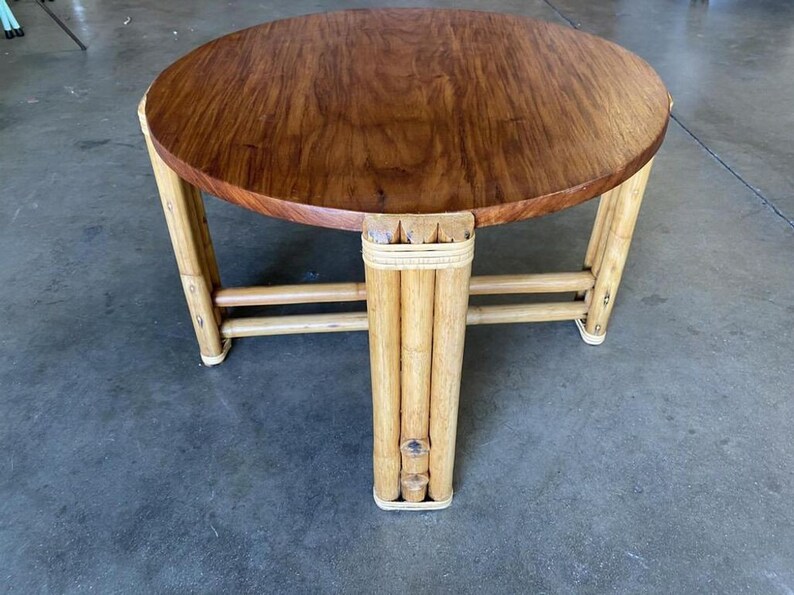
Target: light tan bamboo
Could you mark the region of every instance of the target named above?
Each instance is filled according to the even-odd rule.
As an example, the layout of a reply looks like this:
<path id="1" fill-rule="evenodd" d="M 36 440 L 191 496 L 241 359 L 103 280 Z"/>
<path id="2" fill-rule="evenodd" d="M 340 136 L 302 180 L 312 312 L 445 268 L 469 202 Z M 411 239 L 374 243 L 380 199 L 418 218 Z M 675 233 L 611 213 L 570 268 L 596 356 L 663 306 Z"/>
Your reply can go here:
<path id="1" fill-rule="evenodd" d="M 431 499 L 442 502 L 451 498 L 461 377 L 471 268 L 470 262 L 466 267 L 441 269 L 436 272 L 435 302 L 433 328 L 433 345 L 431 383 L 430 445 L 429 478 L 428 493 Z M 439 229 L 439 242 L 460 241 L 470 238 L 473 231 L 473 222 L 471 230 L 464 227 L 460 229 L 461 236 L 455 237 L 443 228 Z"/>
<path id="2" fill-rule="evenodd" d="M 216 291 L 214 295 L 214 303 L 220 307 L 265 306 L 274 305 L 366 301 L 366 283 L 349 282 L 343 283 L 286 285 L 282 286 L 262 286 L 223 288 Z M 570 272 L 485 276 L 470 277 L 470 295 L 528 294 L 541 293 L 564 293 L 582 291 L 592 288 L 594 284 L 594 276 L 588 271 Z"/>
<path id="3" fill-rule="evenodd" d="M 470 295 L 534 294 L 539 293 L 563 293 L 584 291 L 593 287 L 595 277 L 588 271 L 573 272 L 485 276 L 470 277 Z"/>
<path id="4" fill-rule="evenodd" d="M 264 287 L 244 287 L 219 289 L 215 294 L 214 299 L 216 305 L 224 307 L 256 306 L 360 301 L 366 300 L 366 283 L 345 283 L 309 284 Z"/>
<path id="5" fill-rule="evenodd" d="M 193 233 L 195 238 L 200 239 L 201 244 L 200 249 L 203 266 L 203 275 L 210 288 L 210 296 L 220 287 L 220 275 L 210 234 L 204 206 L 204 202 L 200 191 L 195 187 L 191 185 L 190 190 L 186 197 L 191 211 L 190 219 L 193 226 Z M 212 303 L 216 325 L 220 325 L 223 318 L 221 309 Z"/>
<path id="6" fill-rule="evenodd" d="M 221 333 L 224 338 L 234 338 L 292 334 L 367 331 L 368 327 L 368 316 L 364 311 L 354 313 L 345 313 L 229 318 L 225 319 L 221 327 Z M 555 302 L 531 304 L 480 306 L 469 306 L 467 313 L 467 325 L 545 322 L 582 319 L 587 315 L 588 309 L 584 302 Z"/>
<path id="7" fill-rule="evenodd" d="M 220 275 L 215 252 L 210 233 L 206 214 L 204 202 L 201 192 L 195 187 L 191 185 L 192 190 L 188 195 L 194 216 L 192 220 L 195 226 L 197 237 L 201 238 L 205 268 L 205 274 L 212 285 L 213 289 L 218 289 L 221 285 Z"/>
<path id="8" fill-rule="evenodd" d="M 469 306 L 467 318 L 467 325 L 541 322 L 583 319 L 587 314 L 588 308 L 583 301 L 574 301 L 572 302 L 557 302 L 529 304 L 482 306 Z"/>
<path id="9" fill-rule="evenodd" d="M 224 338 L 233 338 L 292 334 L 364 331 L 368 330 L 367 315 L 364 311 L 354 313 L 345 313 L 292 315 L 261 317 L 228 318 L 221 324 L 221 333 Z"/>
<path id="10" fill-rule="evenodd" d="M 139 116 L 161 201 L 188 306 L 202 357 L 211 361 L 222 356 L 224 351 L 211 295 L 212 289 L 212 280 L 208 278 L 206 257 L 204 253 L 204 245 L 196 220 L 195 195 L 198 191 L 191 185 L 183 180 L 164 163 L 157 153 L 151 141 L 145 116 L 145 97 L 139 106 Z"/>
<path id="11" fill-rule="evenodd" d="M 420 502 L 425 499 L 429 465 L 429 433 L 431 362 L 433 339 L 433 315 L 436 272 L 431 270 L 401 270 L 401 436 L 400 440 L 402 457 L 401 492 L 404 500 L 410 502 Z M 423 244 L 436 243 L 438 224 L 422 225 L 415 220 L 404 223 L 401 229 L 401 243 Z"/>
<path id="12" fill-rule="evenodd" d="M 605 334 L 626 261 L 644 192 L 653 162 L 652 158 L 643 168 L 616 189 L 614 199 L 614 213 L 606 234 L 599 270 L 595 271 L 596 281 L 589 300 L 589 311 L 587 315 L 586 326 L 587 333 L 598 336 Z"/>
<path id="13" fill-rule="evenodd" d="M 591 273 L 594 279 L 601 266 L 601 260 L 607 232 L 614 213 L 614 199 L 617 195 L 617 188 L 606 192 L 600 197 L 597 211 L 587 248 L 583 265 L 584 270 Z M 576 295 L 576 300 L 582 300 L 589 305 L 592 291 L 592 287 L 578 291 Z"/>
<path id="14" fill-rule="evenodd" d="M 584 260 L 584 269 L 593 271 L 594 276 L 600 266 L 600 261 L 603 254 L 603 248 L 614 211 L 614 199 L 617 194 L 617 188 L 604 193 L 599 200 L 599 204 Z"/>
<path id="15" fill-rule="evenodd" d="M 365 274 L 367 289 L 367 312 L 369 327 L 370 364 L 373 405 L 373 455 L 374 491 L 377 497 L 385 501 L 394 501 L 400 496 L 400 476 L 401 456 L 399 447 L 400 429 L 400 286 L 401 271 L 380 269 L 365 265 Z M 399 241 L 399 229 L 390 237 L 370 236 L 368 241 L 390 243 Z"/>

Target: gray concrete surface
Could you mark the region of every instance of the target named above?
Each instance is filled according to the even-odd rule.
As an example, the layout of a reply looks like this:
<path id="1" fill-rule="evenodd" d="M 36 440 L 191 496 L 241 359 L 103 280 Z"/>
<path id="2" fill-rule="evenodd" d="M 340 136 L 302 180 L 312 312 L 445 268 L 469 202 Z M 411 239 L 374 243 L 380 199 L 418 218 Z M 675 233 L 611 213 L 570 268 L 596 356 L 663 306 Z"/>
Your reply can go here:
<path id="1" fill-rule="evenodd" d="M 365 334 L 239 340 L 223 367 L 201 368 L 135 116 L 136 103 L 153 77 L 173 59 L 212 37 L 263 20 L 367 2 L 186 2 L 59 0 L 51 5 L 90 46 L 86 54 L 67 47 L 52 26 L 28 24 L 26 39 L 0 42 L 0 313 L 0 591 L 9 593 L 300 592 L 791 593 L 794 588 L 794 473 L 791 318 L 794 313 L 791 72 L 794 24 L 788 2 L 588 2 L 581 0 L 466 2 L 470 7 L 514 12 L 579 26 L 625 44 L 651 61 L 668 82 L 677 100 L 675 122 L 656 163 L 608 341 L 598 349 L 584 346 L 570 323 L 471 328 L 467 337 L 455 501 L 447 512 L 416 514 L 383 514 L 371 501 L 369 380 Z M 355 234 L 317 230 L 260 218 L 214 199 L 207 206 L 227 284 L 362 278 Z M 546 218 L 483 231 L 478 238 L 477 273 L 577 267 L 594 204 Z"/>

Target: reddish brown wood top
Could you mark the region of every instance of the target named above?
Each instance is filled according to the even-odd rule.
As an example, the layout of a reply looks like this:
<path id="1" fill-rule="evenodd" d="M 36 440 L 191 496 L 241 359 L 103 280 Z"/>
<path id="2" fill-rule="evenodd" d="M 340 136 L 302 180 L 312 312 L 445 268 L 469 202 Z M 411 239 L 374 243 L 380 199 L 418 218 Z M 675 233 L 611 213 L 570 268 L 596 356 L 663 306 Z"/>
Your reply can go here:
<path id="1" fill-rule="evenodd" d="M 262 24 L 212 41 L 177 61 L 160 75 L 147 93 L 145 114 L 157 153 L 183 178 L 214 195 L 270 216 L 321 226 L 358 230 L 366 213 L 474 212 L 478 226 L 499 224 L 553 212 L 591 198 L 627 179 L 651 158 L 663 140 L 669 116 L 669 96 L 662 82 L 647 63 L 617 45 L 575 30 L 512 15 L 457 10 L 387 9 L 318 14 Z"/>

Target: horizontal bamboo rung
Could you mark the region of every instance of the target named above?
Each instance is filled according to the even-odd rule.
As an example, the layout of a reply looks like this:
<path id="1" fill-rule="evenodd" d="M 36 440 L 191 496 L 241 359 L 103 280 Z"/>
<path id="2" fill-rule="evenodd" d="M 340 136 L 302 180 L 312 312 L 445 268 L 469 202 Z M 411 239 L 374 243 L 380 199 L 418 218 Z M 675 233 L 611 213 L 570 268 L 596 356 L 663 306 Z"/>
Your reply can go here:
<path id="1" fill-rule="evenodd" d="M 306 284 L 277 286 L 263 286 L 228 288 L 220 289 L 215 292 L 214 299 L 216 305 L 220 307 L 259 306 L 339 302 L 362 301 L 366 299 L 366 284 L 362 282 L 348 282 L 344 283 Z"/>
<path id="2" fill-rule="evenodd" d="M 236 318 L 231 318 L 224 321 L 221 326 L 221 335 L 225 338 L 230 338 L 292 334 L 364 331 L 368 330 L 367 315 L 364 311 L 360 313 L 343 313 L 281 316 Z"/>
<path id="3" fill-rule="evenodd" d="M 340 283 L 288 285 L 267 287 L 263 286 L 228 288 L 216 290 L 214 297 L 215 306 L 222 307 L 261 306 L 299 304 L 364 301 L 366 297 L 366 284 L 358 282 Z M 472 277 L 470 281 L 470 295 L 528 294 L 539 293 L 562 293 L 586 291 L 594 286 L 594 276 L 588 271 L 554 273 L 486 276 Z"/>
<path id="4" fill-rule="evenodd" d="M 347 313 L 230 318 L 221 324 L 221 335 L 225 338 L 231 338 L 291 334 L 363 331 L 368 330 L 367 312 L 363 312 Z M 469 306 L 467 314 L 467 325 L 561 321 L 581 319 L 585 319 L 587 314 L 587 305 L 581 301 L 513 305 Z"/>
<path id="5" fill-rule="evenodd" d="M 471 277 L 469 295 L 531 294 L 538 293 L 564 293 L 586 291 L 594 286 L 595 280 L 592 274 L 588 271 L 533 274 L 482 276 Z"/>
<path id="6" fill-rule="evenodd" d="M 532 304 L 484 306 L 472 306 L 468 308 L 467 319 L 467 325 L 518 323 L 557 321 L 573 320 L 585 318 L 588 310 L 587 305 L 581 301 L 573 301 L 571 302 L 556 302 Z"/>

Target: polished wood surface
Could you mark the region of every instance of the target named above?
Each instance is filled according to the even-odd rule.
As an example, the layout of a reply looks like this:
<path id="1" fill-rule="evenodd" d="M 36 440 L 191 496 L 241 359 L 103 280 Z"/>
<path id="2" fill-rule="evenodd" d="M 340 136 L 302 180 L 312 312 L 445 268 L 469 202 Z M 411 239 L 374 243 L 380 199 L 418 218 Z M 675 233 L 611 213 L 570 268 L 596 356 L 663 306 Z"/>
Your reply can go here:
<path id="1" fill-rule="evenodd" d="M 657 74 L 637 56 L 605 40 L 568 28 L 512 15 L 458 10 L 384 9 L 317 14 L 267 23 L 228 35 L 198 48 L 166 69 L 148 90 L 145 113 L 154 146 L 164 161 L 186 180 L 215 195 L 267 215 L 320 226 L 359 230 L 365 214 L 473 212 L 477 226 L 494 225 L 553 212 L 592 198 L 628 179 L 653 156 L 663 139 L 669 116 L 669 96 Z"/>

